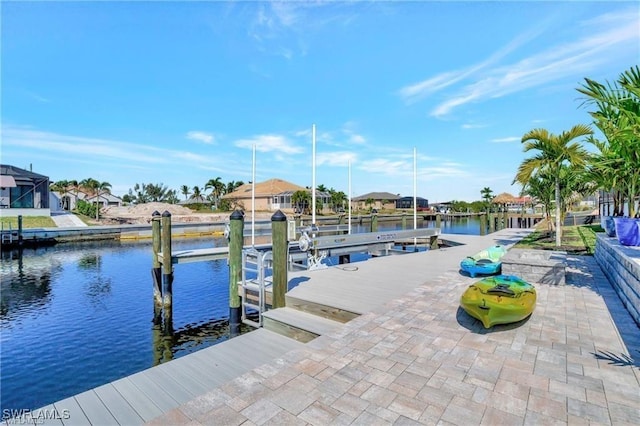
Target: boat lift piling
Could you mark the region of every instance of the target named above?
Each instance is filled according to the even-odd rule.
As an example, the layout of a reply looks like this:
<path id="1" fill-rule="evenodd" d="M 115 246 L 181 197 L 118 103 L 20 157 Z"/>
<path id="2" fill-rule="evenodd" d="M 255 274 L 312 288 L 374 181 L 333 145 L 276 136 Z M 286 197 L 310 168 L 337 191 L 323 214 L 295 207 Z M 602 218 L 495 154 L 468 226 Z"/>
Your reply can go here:
<path id="1" fill-rule="evenodd" d="M 164 310 L 171 309 L 172 303 L 172 286 L 174 275 L 173 277 L 171 226 L 171 212 L 166 211 L 161 214 L 161 243 L 163 259 L 162 266 L 162 298 Z"/>
<path id="2" fill-rule="evenodd" d="M 240 334 L 241 314 L 241 300 L 238 290 L 238 284 L 242 278 L 242 254 L 244 239 L 244 216 L 239 210 L 235 210 L 230 216 L 229 247 L 228 259 L 229 265 L 229 320 L 230 332 L 231 338 Z"/>
<path id="3" fill-rule="evenodd" d="M 287 219 L 283 212 L 279 210 L 271 217 L 272 227 L 272 241 L 273 263 L 272 300 L 272 307 L 275 308 L 285 307 L 285 294 L 287 289 L 288 273 L 288 256 Z"/>
<path id="4" fill-rule="evenodd" d="M 153 211 L 151 222 L 152 230 L 152 247 L 153 251 L 152 262 L 152 271 L 154 302 L 155 307 L 161 307 L 162 303 L 162 286 L 161 282 L 162 278 L 161 271 L 161 265 L 159 261 L 158 254 L 161 250 L 161 225 L 160 220 L 161 216 L 158 211 Z"/>

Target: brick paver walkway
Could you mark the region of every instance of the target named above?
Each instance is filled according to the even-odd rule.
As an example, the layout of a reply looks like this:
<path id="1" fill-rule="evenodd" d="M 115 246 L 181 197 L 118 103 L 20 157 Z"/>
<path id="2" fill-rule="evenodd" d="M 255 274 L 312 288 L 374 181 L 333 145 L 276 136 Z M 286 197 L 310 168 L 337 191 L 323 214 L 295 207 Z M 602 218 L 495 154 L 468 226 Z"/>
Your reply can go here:
<path id="1" fill-rule="evenodd" d="M 487 330 L 459 308 L 459 299 L 466 286 L 475 281 L 452 270 L 381 308 L 350 321 L 335 333 L 317 338 L 301 349 L 256 369 L 153 420 L 150 424 L 281 425 L 381 425 L 435 424 L 448 425 L 595 424 L 640 425 L 640 332 L 592 257 L 570 257 L 566 286 L 536 285 L 538 297 L 537 308 L 528 320 Z"/>

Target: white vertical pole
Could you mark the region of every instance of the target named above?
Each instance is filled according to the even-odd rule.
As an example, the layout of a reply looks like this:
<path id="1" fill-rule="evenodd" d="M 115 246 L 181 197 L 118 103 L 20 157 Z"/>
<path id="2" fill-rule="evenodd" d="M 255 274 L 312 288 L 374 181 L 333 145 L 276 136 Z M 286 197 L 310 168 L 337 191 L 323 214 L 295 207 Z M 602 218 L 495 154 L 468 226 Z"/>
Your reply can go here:
<path id="1" fill-rule="evenodd" d="M 417 228 L 417 163 L 416 156 L 417 158 L 416 149 L 414 146 L 414 162 L 413 166 L 414 170 L 413 191 L 414 189 L 413 204 L 414 209 L 413 214 L 414 230 L 418 229 Z M 414 237 L 414 250 L 417 250 L 417 238 Z"/>
<path id="2" fill-rule="evenodd" d="M 252 247 L 255 246 L 255 176 L 256 150 L 256 146 L 257 145 L 253 144 L 252 161 L 252 214 L 251 223 L 252 223 L 251 230 L 252 228 L 251 241 Z"/>
<path id="3" fill-rule="evenodd" d="M 414 146 L 414 165 L 413 163 L 414 173 L 413 189 L 414 195 L 413 199 L 414 215 L 414 230 L 417 229 L 417 170 L 416 149 Z"/>
<path id="4" fill-rule="evenodd" d="M 316 222 L 316 128 L 314 123 L 312 129 L 312 226 L 315 226 Z"/>
<path id="5" fill-rule="evenodd" d="M 349 159 L 348 164 L 348 234 L 351 234 L 351 192 L 352 194 L 351 185 L 351 162 Z"/>

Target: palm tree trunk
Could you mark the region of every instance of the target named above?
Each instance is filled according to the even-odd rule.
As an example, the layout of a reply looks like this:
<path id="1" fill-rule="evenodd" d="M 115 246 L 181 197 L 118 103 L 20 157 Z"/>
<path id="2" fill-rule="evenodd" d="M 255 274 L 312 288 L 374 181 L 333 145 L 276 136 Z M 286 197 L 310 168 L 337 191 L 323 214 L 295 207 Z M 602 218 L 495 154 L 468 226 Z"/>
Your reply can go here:
<path id="1" fill-rule="evenodd" d="M 555 184 L 555 202 L 556 206 L 555 211 L 556 235 L 556 246 L 559 247 L 561 246 L 561 231 L 562 233 L 561 225 L 561 221 L 560 198 L 560 180 L 556 175 Z"/>

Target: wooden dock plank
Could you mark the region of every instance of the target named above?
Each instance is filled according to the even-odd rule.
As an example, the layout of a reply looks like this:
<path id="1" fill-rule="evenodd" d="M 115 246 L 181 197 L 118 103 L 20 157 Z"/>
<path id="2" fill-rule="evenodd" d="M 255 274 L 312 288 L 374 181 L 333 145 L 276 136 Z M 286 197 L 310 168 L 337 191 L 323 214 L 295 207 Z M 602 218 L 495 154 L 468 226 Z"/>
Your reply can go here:
<path id="1" fill-rule="evenodd" d="M 94 425 L 108 425 L 117 424 L 116 420 L 93 389 L 76 395 L 75 398 L 78 403 L 91 424 Z"/>
<path id="2" fill-rule="evenodd" d="M 66 411 L 68 414 L 68 419 L 63 419 L 63 424 L 72 426 L 79 425 L 91 425 L 90 421 L 85 414 L 77 401 L 74 397 L 70 397 L 54 403 L 54 407 L 61 413 Z"/>
<path id="3" fill-rule="evenodd" d="M 156 387 L 163 390 L 167 394 L 174 400 L 181 404 L 191 399 L 196 396 L 195 394 L 169 376 L 163 369 L 157 368 L 159 369 L 148 369 L 139 373 L 153 383 Z"/>
<path id="4" fill-rule="evenodd" d="M 203 380 L 203 371 L 199 372 L 195 369 L 188 368 L 190 364 L 197 361 L 194 359 L 190 359 L 189 362 L 176 362 L 181 360 L 179 359 L 158 367 L 166 367 L 164 368 L 157 368 L 168 375 L 174 380 L 178 382 L 192 393 L 196 395 L 202 394 L 210 390 L 210 387 L 207 383 L 206 379 Z"/>
<path id="5" fill-rule="evenodd" d="M 32 414 L 32 418 L 36 419 L 33 423 L 38 425 L 53 426 L 59 426 L 63 425 L 63 420 L 65 416 L 66 418 L 66 413 L 60 412 L 52 404 L 33 411 Z M 17 424 L 17 422 L 7 421 L 6 424 Z"/>
<path id="6" fill-rule="evenodd" d="M 163 412 L 167 412 L 179 405 L 179 402 L 175 399 L 161 387 L 147 376 L 140 372 L 128 377 L 129 380 L 142 392 L 153 401 L 155 405 L 159 407 Z"/>
<path id="7" fill-rule="evenodd" d="M 66 409 L 71 417 L 55 424 L 73 425 L 132 424 L 141 424 L 157 417 L 200 395 L 218 387 L 227 381 L 243 374 L 252 369 L 276 358 L 293 349 L 300 348 L 301 343 L 269 331 L 260 329 L 233 338 L 214 346 L 203 349 L 194 353 L 101 386 L 55 403 L 48 408 L 56 408 L 60 414 Z"/>
<path id="8" fill-rule="evenodd" d="M 116 420 L 118 424 L 125 425 L 141 424 L 145 421 L 118 391 L 115 387 L 110 384 L 106 384 L 93 389 Z"/>
<path id="9" fill-rule="evenodd" d="M 113 386 L 131 406 L 142 419 L 146 422 L 164 413 L 151 399 L 137 387 L 126 377 L 103 386 Z"/>

